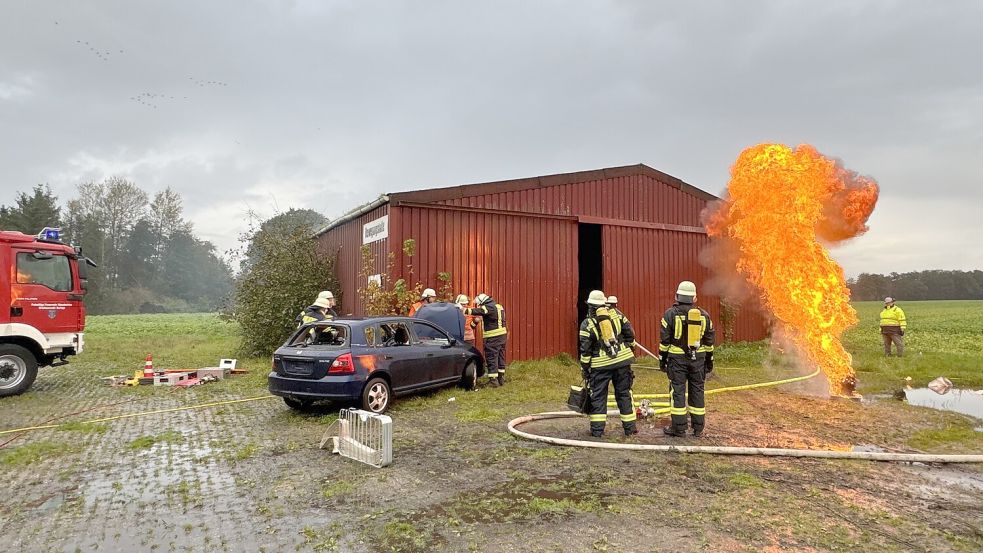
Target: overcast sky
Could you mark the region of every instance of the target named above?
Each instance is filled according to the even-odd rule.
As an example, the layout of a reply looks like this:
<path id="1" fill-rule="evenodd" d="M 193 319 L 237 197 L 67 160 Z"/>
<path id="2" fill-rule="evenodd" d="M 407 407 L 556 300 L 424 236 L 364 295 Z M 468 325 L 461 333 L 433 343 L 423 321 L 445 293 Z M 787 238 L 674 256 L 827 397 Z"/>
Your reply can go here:
<path id="1" fill-rule="evenodd" d="M 983 70 L 983 2 L 656 2 L 538 2 L 239 0 L 197 2 L 1 0 L 0 13 L 0 203 L 11 204 L 16 191 L 47 182 L 63 202 L 74 195 L 76 183 L 122 174 L 152 193 L 169 185 L 185 198 L 186 213 L 200 235 L 225 249 L 233 245 L 249 210 L 268 216 L 291 207 L 309 207 L 333 218 L 380 193 L 643 163 L 714 193 L 723 191 L 732 162 L 743 148 L 760 142 L 809 143 L 881 183 L 881 196 L 867 235 L 833 252 L 849 274 L 934 269 L 983 269 Z"/>

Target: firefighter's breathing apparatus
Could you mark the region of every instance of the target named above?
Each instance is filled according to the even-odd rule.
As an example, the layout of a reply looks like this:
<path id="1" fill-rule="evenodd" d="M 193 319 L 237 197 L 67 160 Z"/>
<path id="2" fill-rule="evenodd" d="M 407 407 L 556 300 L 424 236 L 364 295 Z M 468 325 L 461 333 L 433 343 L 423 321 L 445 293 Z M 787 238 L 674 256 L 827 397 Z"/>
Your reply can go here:
<path id="1" fill-rule="evenodd" d="M 686 335 L 687 353 L 690 359 L 695 361 L 697 357 L 697 352 L 700 347 L 702 338 L 704 333 L 703 328 L 703 322 L 701 310 L 694 307 L 688 311 L 686 321 L 687 331 Z"/>
<path id="2" fill-rule="evenodd" d="M 600 332 L 601 348 L 611 357 L 616 357 L 620 349 L 618 342 L 615 335 L 614 328 L 611 317 L 611 310 L 603 305 L 596 308 L 595 313 Z"/>

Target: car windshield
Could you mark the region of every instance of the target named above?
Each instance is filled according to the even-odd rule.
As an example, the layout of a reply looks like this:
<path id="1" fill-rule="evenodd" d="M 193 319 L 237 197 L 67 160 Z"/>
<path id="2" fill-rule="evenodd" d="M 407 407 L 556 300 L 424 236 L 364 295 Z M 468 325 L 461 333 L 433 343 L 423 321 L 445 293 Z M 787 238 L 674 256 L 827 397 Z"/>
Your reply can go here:
<path id="1" fill-rule="evenodd" d="M 308 346 L 331 347 L 347 347 L 349 344 L 349 327 L 341 325 L 313 325 L 298 333 L 290 342 L 288 346 L 295 347 Z"/>

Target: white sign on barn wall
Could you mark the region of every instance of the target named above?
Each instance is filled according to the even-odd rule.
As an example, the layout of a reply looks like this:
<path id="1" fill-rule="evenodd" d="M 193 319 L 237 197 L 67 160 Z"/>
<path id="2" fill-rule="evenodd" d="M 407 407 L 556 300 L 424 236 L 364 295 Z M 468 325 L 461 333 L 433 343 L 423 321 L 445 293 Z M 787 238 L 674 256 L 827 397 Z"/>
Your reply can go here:
<path id="1" fill-rule="evenodd" d="M 363 245 L 388 238 L 388 215 L 387 215 L 363 225 Z"/>
<path id="2" fill-rule="evenodd" d="M 368 284 L 370 284 L 374 283 L 379 286 L 380 286 L 381 288 L 382 284 L 381 274 L 377 274 L 373 275 L 369 275 L 368 278 Z"/>

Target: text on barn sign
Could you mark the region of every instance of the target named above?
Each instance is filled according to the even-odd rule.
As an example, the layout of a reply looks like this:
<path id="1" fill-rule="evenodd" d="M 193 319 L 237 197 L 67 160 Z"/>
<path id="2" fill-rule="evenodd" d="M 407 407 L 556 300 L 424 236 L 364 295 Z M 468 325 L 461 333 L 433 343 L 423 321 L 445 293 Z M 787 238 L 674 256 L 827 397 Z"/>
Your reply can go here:
<path id="1" fill-rule="evenodd" d="M 363 245 L 387 238 L 388 236 L 388 215 L 387 215 L 363 225 Z"/>

